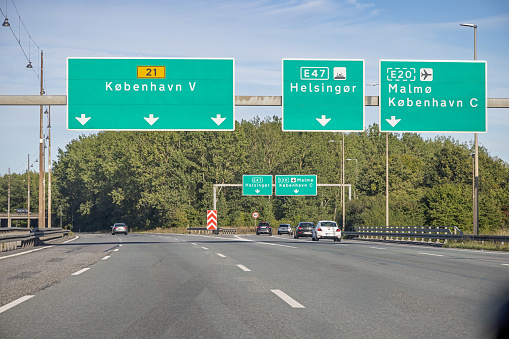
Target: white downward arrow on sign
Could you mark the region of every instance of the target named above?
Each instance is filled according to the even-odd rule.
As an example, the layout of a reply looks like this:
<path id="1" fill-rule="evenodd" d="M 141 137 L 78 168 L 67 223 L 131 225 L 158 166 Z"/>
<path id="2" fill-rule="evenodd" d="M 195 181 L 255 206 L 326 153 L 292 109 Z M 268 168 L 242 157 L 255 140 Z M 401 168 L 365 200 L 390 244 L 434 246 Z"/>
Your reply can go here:
<path id="1" fill-rule="evenodd" d="M 258 189 L 254 191 L 257 193 L 260 193 L 260 190 Z"/>
<path id="2" fill-rule="evenodd" d="M 295 189 L 294 192 L 295 193 L 297 194 L 299 191 L 298 189 Z"/>
<path id="3" fill-rule="evenodd" d="M 153 114 L 149 114 L 149 118 L 145 117 L 144 118 L 151 126 L 160 118 L 154 118 Z"/>
<path id="4" fill-rule="evenodd" d="M 321 118 L 320 120 L 320 118 L 316 118 L 317 121 L 323 126 L 324 126 L 332 119 L 330 118 L 326 119 L 326 115 L 322 115 Z"/>
<path id="5" fill-rule="evenodd" d="M 76 117 L 77 120 L 83 125 L 84 125 L 92 118 L 90 117 L 87 118 L 85 114 L 81 114 L 81 117 L 80 118 Z"/>
<path id="6" fill-rule="evenodd" d="M 393 127 L 394 127 L 399 123 L 401 119 L 395 119 L 395 116 L 391 116 L 391 119 L 386 119 L 387 122 Z"/>
<path id="7" fill-rule="evenodd" d="M 211 118 L 218 126 L 222 124 L 222 122 L 227 118 L 221 118 L 221 115 L 219 114 L 217 114 L 216 118 L 213 117 Z"/>

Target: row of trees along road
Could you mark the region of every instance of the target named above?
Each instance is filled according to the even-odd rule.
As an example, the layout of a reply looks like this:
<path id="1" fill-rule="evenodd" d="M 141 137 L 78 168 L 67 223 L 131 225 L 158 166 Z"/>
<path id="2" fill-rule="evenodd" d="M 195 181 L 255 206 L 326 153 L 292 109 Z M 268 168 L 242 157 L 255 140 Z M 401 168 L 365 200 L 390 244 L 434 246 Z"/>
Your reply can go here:
<path id="1" fill-rule="evenodd" d="M 317 174 L 318 183 L 339 183 L 341 170 L 341 143 L 328 140 L 341 141 L 341 133 L 323 133 L 282 132 L 280 118 L 236 122 L 235 132 L 102 132 L 73 140 L 63 150 L 59 149 L 58 160 L 53 166 L 53 214 L 62 206 L 65 223 L 83 231 L 108 230 L 114 222 L 125 222 L 133 229 L 142 230 L 183 226 L 204 226 L 206 222 L 206 209 L 212 209 L 212 184 L 242 183 L 242 175 Z M 419 134 L 389 134 L 390 226 L 458 226 L 463 232 L 472 233 L 472 145 L 461 144 L 450 138 L 423 139 Z M 378 125 L 372 125 L 364 133 L 345 133 L 345 158 L 357 159 L 358 180 L 356 174 L 356 161 L 345 161 L 345 183 L 352 184 L 357 198 L 346 202 L 346 226 L 385 226 L 385 134 L 378 132 Z M 252 212 L 259 212 L 260 218 L 276 225 L 280 222 L 295 224 L 301 221 L 335 220 L 342 224 L 340 189 L 336 187 L 319 187 L 317 197 L 243 197 L 240 186 L 218 188 L 218 220 L 221 227 L 253 225 Z M 480 168 L 480 232 L 491 232 L 509 226 L 509 164 L 490 156 L 487 150 L 481 147 L 479 156 Z M 0 189 L 2 211 L 7 209 L 7 181 L 4 175 Z M 12 209 L 27 206 L 19 191 L 11 202 Z M 31 211 L 38 211 L 37 200 L 32 196 Z"/>

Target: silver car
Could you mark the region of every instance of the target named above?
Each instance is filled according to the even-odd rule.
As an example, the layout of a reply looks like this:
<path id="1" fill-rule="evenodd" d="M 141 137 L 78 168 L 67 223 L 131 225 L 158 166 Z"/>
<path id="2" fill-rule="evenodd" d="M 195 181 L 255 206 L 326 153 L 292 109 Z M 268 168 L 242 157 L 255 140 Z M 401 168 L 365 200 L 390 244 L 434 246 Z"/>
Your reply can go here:
<path id="1" fill-rule="evenodd" d="M 115 223 L 112 227 L 112 235 L 114 235 L 118 233 L 122 233 L 126 235 L 128 235 L 128 228 L 125 223 Z"/>
<path id="2" fill-rule="evenodd" d="M 292 235 L 293 231 L 293 230 L 290 224 L 280 224 L 278 228 L 278 235 L 283 234 L 287 234 Z"/>

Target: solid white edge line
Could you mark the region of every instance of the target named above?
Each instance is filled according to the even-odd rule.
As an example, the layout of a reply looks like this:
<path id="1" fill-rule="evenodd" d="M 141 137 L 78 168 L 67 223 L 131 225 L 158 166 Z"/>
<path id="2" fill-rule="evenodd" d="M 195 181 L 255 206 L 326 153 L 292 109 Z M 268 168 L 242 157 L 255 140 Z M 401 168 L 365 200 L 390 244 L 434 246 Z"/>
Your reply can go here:
<path id="1" fill-rule="evenodd" d="M 0 313 L 2 313 L 13 307 L 18 305 L 27 300 L 35 296 L 33 295 L 26 295 L 16 300 L 1 307 L 0 308 Z"/>
<path id="2" fill-rule="evenodd" d="M 225 258 L 226 256 L 220 253 L 217 253 L 218 256 L 222 258 Z"/>
<path id="3" fill-rule="evenodd" d="M 296 301 L 281 290 L 276 289 L 274 290 L 270 290 L 293 308 L 304 308 L 306 307 Z"/>
<path id="4" fill-rule="evenodd" d="M 84 268 L 76 272 L 71 274 L 72 276 L 76 276 L 81 274 L 90 269 L 91 268 Z"/>
<path id="5" fill-rule="evenodd" d="M 53 247 L 56 245 L 50 245 L 52 246 L 47 246 L 40 248 L 34 249 L 27 251 L 10 255 L 6 256 L 0 257 L 0 259 L 4 259 L 21 255 L 26 254 L 37 251 Z"/>
<path id="6" fill-rule="evenodd" d="M 244 271 L 247 272 L 248 272 L 252 271 L 243 265 L 239 264 L 237 265 L 235 265 Z"/>

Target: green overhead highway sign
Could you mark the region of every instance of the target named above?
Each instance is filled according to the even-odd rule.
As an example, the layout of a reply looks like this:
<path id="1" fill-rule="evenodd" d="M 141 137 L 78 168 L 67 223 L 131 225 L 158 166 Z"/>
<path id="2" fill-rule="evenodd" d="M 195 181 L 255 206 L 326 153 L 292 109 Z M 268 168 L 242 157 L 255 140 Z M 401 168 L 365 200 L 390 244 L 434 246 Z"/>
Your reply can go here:
<path id="1" fill-rule="evenodd" d="M 146 58 L 141 59 L 123 58 L 67 58 L 67 124 L 69 130 L 160 130 L 233 131 L 235 124 L 234 63 L 234 59 L 180 59 L 164 58 L 160 59 Z"/>
<path id="2" fill-rule="evenodd" d="M 317 196 L 317 175 L 276 175 L 275 192 L 276 196 Z"/>
<path id="3" fill-rule="evenodd" d="M 364 131 L 365 122 L 364 117 L 364 60 L 314 60 L 282 59 L 283 72 L 282 81 L 282 131 Z"/>
<path id="4" fill-rule="evenodd" d="M 485 61 L 406 61 L 380 60 L 380 89 L 379 104 L 380 132 L 487 132 L 487 74 Z"/>
<path id="5" fill-rule="evenodd" d="M 272 187 L 273 183 L 273 175 L 243 175 L 242 192 L 243 196 L 271 196 L 273 191 Z"/>

